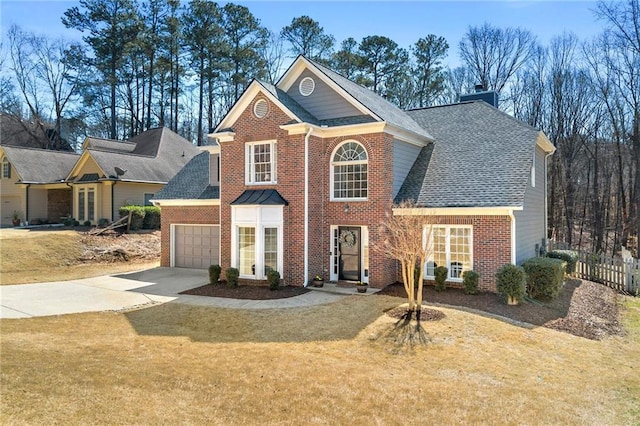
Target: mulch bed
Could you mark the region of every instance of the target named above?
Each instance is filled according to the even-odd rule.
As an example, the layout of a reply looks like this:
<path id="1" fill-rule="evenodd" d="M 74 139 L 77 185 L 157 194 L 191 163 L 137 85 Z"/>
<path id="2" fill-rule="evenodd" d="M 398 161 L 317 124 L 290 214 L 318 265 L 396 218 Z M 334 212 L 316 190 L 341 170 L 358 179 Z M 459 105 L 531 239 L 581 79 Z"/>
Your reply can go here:
<path id="1" fill-rule="evenodd" d="M 282 286 L 272 291 L 269 287 L 261 286 L 252 286 L 240 285 L 235 288 L 230 288 L 224 283 L 220 283 L 216 285 L 206 285 L 179 293 L 182 294 L 215 297 L 255 300 L 270 300 L 294 297 L 312 291 L 302 287 Z"/>
<path id="2" fill-rule="evenodd" d="M 443 312 L 436 309 L 432 309 L 423 307 L 420 312 L 420 321 L 437 321 L 442 319 L 446 316 Z M 407 312 L 407 307 L 397 307 L 386 311 L 386 314 L 391 317 L 397 319 L 404 319 Z"/>
<path id="3" fill-rule="evenodd" d="M 433 286 L 425 286 L 423 290 L 423 300 L 425 304 L 441 304 L 461 307 L 507 318 L 511 320 L 550 328 L 594 340 L 599 340 L 608 336 L 623 334 L 623 329 L 619 321 L 618 296 L 614 290 L 600 284 L 574 279 L 567 281 L 557 299 L 547 302 L 531 300 L 516 306 L 510 306 L 499 300 L 497 294 L 484 292 L 474 295 L 466 295 L 462 289 L 448 288 L 442 292 L 435 291 Z M 400 283 L 395 283 L 375 294 L 406 298 L 404 286 Z"/>

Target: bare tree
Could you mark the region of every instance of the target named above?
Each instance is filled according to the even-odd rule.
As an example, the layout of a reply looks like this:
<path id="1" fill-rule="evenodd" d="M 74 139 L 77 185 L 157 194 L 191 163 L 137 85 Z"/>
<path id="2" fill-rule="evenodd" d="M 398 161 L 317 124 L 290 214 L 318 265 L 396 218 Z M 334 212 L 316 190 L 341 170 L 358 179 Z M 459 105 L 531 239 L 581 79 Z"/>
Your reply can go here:
<path id="1" fill-rule="evenodd" d="M 500 93 L 514 75 L 530 58 L 536 43 L 536 39 L 531 32 L 520 28 L 507 28 L 503 29 L 492 26 L 485 22 L 481 27 L 469 27 L 459 45 L 461 59 L 473 73 L 478 83 L 482 84 L 483 90 L 493 90 Z"/>

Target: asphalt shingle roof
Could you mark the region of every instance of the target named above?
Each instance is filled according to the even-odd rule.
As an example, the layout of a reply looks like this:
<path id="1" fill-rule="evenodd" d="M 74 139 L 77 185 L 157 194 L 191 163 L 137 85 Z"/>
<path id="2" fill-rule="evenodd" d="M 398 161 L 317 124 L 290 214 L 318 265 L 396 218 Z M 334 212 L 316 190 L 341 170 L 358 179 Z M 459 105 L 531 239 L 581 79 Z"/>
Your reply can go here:
<path id="1" fill-rule="evenodd" d="M 29 183 L 52 183 L 64 180 L 71 169 L 79 158 L 79 154 L 73 152 L 48 150 L 7 146 L 1 146 L 10 162 L 21 178 L 22 182 Z"/>
<path id="2" fill-rule="evenodd" d="M 115 175 L 115 166 L 127 171 L 120 179 L 124 181 L 133 181 L 167 183 L 174 176 L 196 155 L 201 152 L 195 145 L 166 128 L 159 128 L 146 131 L 129 141 L 137 144 L 132 152 L 116 152 L 91 148 L 86 150 L 104 171 L 110 176 Z"/>
<path id="3" fill-rule="evenodd" d="M 154 200 L 185 199 L 220 199 L 219 186 L 212 186 L 209 184 L 210 162 L 210 154 L 207 152 L 202 152 L 191 159 L 162 190 L 158 191 L 154 196 Z"/>
<path id="4" fill-rule="evenodd" d="M 85 138 L 85 145 L 87 149 L 99 149 L 109 151 L 121 152 L 125 152 L 130 153 L 136 148 L 136 144 L 125 141 L 120 141 L 108 139 L 89 137 Z"/>
<path id="5" fill-rule="evenodd" d="M 435 138 L 433 145 L 423 148 L 396 197 L 396 202 L 412 199 L 420 206 L 435 208 L 440 207 L 518 207 L 523 205 L 525 192 L 530 176 L 530 167 L 539 131 L 481 101 L 463 103 L 408 111 L 410 117 L 429 131 Z"/>
<path id="6" fill-rule="evenodd" d="M 344 77 L 332 70 L 314 61 L 308 60 L 324 74 L 335 83 L 343 89 L 359 102 L 379 117 L 388 123 L 418 134 L 429 139 L 433 138 L 428 129 L 420 125 L 413 120 L 411 116 L 374 92 Z"/>

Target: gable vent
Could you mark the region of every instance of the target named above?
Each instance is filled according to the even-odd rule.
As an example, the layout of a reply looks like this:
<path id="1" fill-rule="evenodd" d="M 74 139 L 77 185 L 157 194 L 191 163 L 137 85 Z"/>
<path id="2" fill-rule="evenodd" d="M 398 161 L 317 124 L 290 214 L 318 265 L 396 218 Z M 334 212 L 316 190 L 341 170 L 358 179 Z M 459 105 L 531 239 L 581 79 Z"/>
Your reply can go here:
<path id="1" fill-rule="evenodd" d="M 312 94 L 315 88 L 315 81 L 310 77 L 306 77 L 301 80 L 301 81 L 299 85 L 299 91 L 302 96 L 308 96 Z"/>
<path id="2" fill-rule="evenodd" d="M 269 107 L 267 101 L 263 99 L 259 99 L 255 104 L 254 107 L 254 115 L 258 118 L 263 118 L 268 112 Z"/>

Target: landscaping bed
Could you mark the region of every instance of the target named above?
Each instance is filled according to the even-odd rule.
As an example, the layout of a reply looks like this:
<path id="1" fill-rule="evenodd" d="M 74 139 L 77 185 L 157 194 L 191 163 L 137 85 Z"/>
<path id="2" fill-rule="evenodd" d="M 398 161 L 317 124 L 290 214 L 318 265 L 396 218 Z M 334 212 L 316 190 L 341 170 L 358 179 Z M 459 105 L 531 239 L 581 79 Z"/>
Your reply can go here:
<path id="1" fill-rule="evenodd" d="M 216 285 L 207 285 L 185 291 L 179 294 L 215 297 L 256 300 L 270 300 L 294 297 L 312 291 L 306 288 L 302 287 L 283 286 L 278 288 L 278 290 L 271 290 L 266 286 L 261 286 L 241 285 L 234 288 L 228 287 L 224 282 Z"/>
<path id="2" fill-rule="evenodd" d="M 474 295 L 466 295 L 462 289 L 448 288 L 442 292 L 435 291 L 433 286 L 425 286 L 423 292 L 423 304 L 442 304 L 475 310 L 517 321 L 558 330 L 597 341 L 611 335 L 619 335 L 624 332 L 619 320 L 618 295 L 613 289 L 593 282 L 575 279 L 570 279 L 565 283 L 558 298 L 547 303 L 529 299 L 517 306 L 511 306 L 503 303 L 495 293 L 484 292 Z M 404 287 L 401 283 L 394 283 L 376 294 L 406 298 Z"/>

